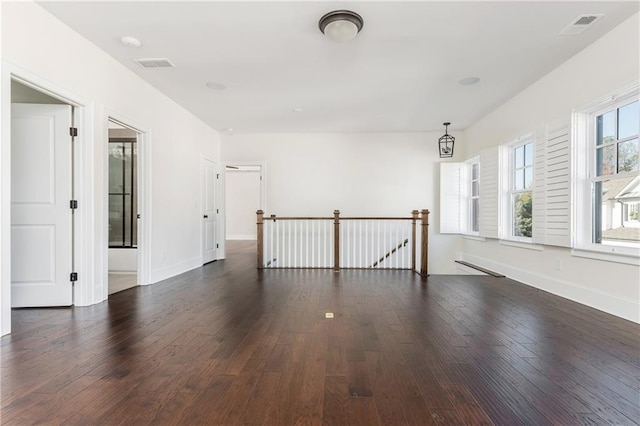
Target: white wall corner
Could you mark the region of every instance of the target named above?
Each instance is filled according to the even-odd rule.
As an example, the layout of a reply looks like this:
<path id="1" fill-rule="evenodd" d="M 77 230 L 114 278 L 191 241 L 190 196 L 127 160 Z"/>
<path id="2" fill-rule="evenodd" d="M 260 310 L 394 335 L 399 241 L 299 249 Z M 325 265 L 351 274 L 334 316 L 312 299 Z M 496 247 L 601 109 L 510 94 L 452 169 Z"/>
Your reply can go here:
<path id="1" fill-rule="evenodd" d="M 158 282 L 175 276 L 194 269 L 201 267 L 203 263 L 202 260 L 202 256 L 198 256 L 193 258 L 170 265 L 151 271 L 150 275 L 150 279 L 148 284 L 154 284 Z"/>
<path id="2" fill-rule="evenodd" d="M 514 267 L 510 265 L 494 261 L 483 257 L 464 253 L 464 260 L 474 264 L 503 274 L 512 279 L 553 294 L 585 305 L 619 317 L 640 324 L 640 301 L 608 294 L 592 289 L 581 286 L 575 283 L 557 279 L 544 275 Z"/>

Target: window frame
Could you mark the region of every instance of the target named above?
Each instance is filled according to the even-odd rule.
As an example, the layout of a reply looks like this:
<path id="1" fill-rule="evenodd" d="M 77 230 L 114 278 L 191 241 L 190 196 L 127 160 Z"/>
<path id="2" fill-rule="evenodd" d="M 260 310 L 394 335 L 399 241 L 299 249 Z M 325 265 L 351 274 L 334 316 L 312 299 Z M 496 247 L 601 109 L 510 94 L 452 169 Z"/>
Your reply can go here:
<path id="1" fill-rule="evenodd" d="M 533 131 L 503 145 L 503 151 L 502 172 L 504 189 L 502 203 L 504 212 L 501 229 L 501 240 L 514 241 L 533 245 L 533 201 L 532 203 L 532 233 L 531 237 L 515 235 L 515 207 L 514 196 L 519 194 L 530 193 L 532 200 L 534 195 L 535 162 L 536 139 L 534 136 Z M 516 173 L 515 154 L 517 149 L 531 143 L 531 162 L 530 166 L 526 166 L 526 153 L 523 162 L 523 179 L 525 179 L 525 172 L 526 168 L 530 168 L 532 172 L 532 185 L 530 189 L 516 189 L 515 179 Z"/>
<path id="2" fill-rule="evenodd" d="M 574 110 L 572 117 L 572 146 L 575 154 L 573 180 L 575 198 L 573 243 L 573 247 L 579 252 L 591 252 L 640 258 L 640 247 L 623 243 L 618 244 L 610 242 L 602 243 L 594 242 L 595 219 L 594 204 L 594 183 L 613 179 L 619 179 L 640 176 L 640 170 L 618 173 L 618 164 L 616 155 L 616 173 L 597 177 L 597 139 L 596 117 L 603 114 L 640 99 L 640 86 L 637 82 L 628 87 Z M 627 140 L 634 140 L 634 135 L 605 145 L 615 146 Z"/>
<path id="3" fill-rule="evenodd" d="M 480 159 L 479 155 L 464 161 L 468 168 L 468 178 L 465 183 L 468 187 L 467 191 L 468 195 L 467 200 L 467 222 L 463 234 L 467 235 L 476 236 L 480 236 L 480 215 L 481 217 L 480 206 L 481 201 L 480 194 L 481 176 Z M 474 200 L 478 200 L 478 208 L 476 212 L 477 216 L 477 230 L 473 230 L 474 220 L 474 213 L 473 206 Z M 477 165 L 477 179 L 473 179 L 473 167 Z M 477 181 L 477 195 L 473 195 L 473 183 Z"/>

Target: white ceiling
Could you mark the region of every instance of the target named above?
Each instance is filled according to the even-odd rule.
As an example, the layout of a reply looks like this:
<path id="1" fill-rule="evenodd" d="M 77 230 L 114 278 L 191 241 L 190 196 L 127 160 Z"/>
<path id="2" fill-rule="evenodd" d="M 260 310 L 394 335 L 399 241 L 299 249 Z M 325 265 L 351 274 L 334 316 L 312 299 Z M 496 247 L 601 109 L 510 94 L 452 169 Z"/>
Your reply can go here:
<path id="1" fill-rule="evenodd" d="M 233 128 L 237 132 L 410 132 L 443 130 L 442 121 L 452 121 L 452 129 L 463 129 L 571 57 L 640 9 L 638 2 L 595 1 L 543 2 L 427 1 L 275 2 L 163 2 L 143 1 L 99 2 L 91 1 L 43 2 L 39 4 L 215 129 Z M 318 21 L 322 15 L 334 9 L 351 9 L 364 17 L 363 31 L 349 43 L 334 43 L 319 32 Z M 559 36 L 559 32 L 582 14 L 605 14 L 580 36 Z M 177 68 L 143 69 L 133 59 L 167 57 Z M 143 42 L 142 48 L 131 48 L 120 43 L 121 36 L 134 36 Z M 463 86 L 458 83 L 462 78 L 480 77 L 478 85 Z M 225 91 L 206 88 L 207 81 L 226 85 Z"/>

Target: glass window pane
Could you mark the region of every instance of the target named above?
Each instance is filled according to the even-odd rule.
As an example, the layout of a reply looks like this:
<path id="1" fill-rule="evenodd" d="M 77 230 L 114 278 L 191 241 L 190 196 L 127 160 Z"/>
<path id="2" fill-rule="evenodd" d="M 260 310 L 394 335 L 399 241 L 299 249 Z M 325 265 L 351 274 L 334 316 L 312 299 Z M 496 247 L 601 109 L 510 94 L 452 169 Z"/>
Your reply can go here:
<path id="1" fill-rule="evenodd" d="M 123 143 L 109 143 L 109 193 L 122 193 L 123 189 L 123 163 L 122 159 L 124 155 L 123 152 Z"/>
<path id="2" fill-rule="evenodd" d="M 515 168 L 520 168 L 524 166 L 524 146 L 519 146 L 521 147 L 517 147 L 514 151 Z"/>
<path id="3" fill-rule="evenodd" d="M 639 102 L 637 101 L 619 108 L 618 113 L 618 132 L 619 134 L 618 139 L 622 139 L 639 134 L 639 123 L 640 119 L 639 108 Z"/>
<path id="4" fill-rule="evenodd" d="M 611 179 L 601 182 L 594 183 L 594 209 L 593 238 L 595 243 L 617 243 L 636 244 L 640 243 L 640 224 L 636 221 L 630 221 L 632 212 L 637 209 L 640 192 L 640 179 L 633 177 Z M 624 216 L 626 210 L 628 218 Z M 636 213 L 633 218 L 638 218 Z"/>
<path id="5" fill-rule="evenodd" d="M 597 149 L 596 154 L 596 160 L 597 176 L 607 175 L 616 173 L 616 147 L 617 146 L 613 145 L 602 147 Z"/>
<path id="6" fill-rule="evenodd" d="M 512 207 L 513 211 L 513 217 L 514 221 L 513 226 L 513 235 L 523 237 L 532 237 L 532 192 L 522 192 L 524 193 L 514 194 Z"/>
<path id="7" fill-rule="evenodd" d="M 525 165 L 528 166 L 532 166 L 533 164 L 533 143 L 529 143 L 524 146 L 525 150 Z"/>
<path id="8" fill-rule="evenodd" d="M 524 169 L 519 169 L 515 171 L 515 175 L 514 188 L 516 190 L 521 190 L 525 189 L 524 180 Z"/>
<path id="9" fill-rule="evenodd" d="M 472 200 L 472 231 L 475 232 L 479 232 L 479 198 L 478 200 L 477 198 Z"/>
<path id="10" fill-rule="evenodd" d="M 605 143 L 611 142 L 615 140 L 615 115 L 614 111 L 610 111 L 606 113 L 597 117 L 596 122 L 596 141 L 597 145 L 601 145 Z"/>
<path id="11" fill-rule="evenodd" d="M 524 184 L 525 188 L 528 189 L 532 189 L 533 183 L 533 167 L 528 167 L 525 169 Z"/>
<path id="12" fill-rule="evenodd" d="M 479 194 L 479 183 L 478 181 L 474 181 L 473 183 L 472 181 L 472 196 L 478 196 Z"/>
<path id="13" fill-rule="evenodd" d="M 113 195 L 109 194 L 109 246 L 121 246 L 124 244 L 123 239 L 123 212 L 122 195 Z"/>
<path id="14" fill-rule="evenodd" d="M 638 170 L 638 139 L 628 141 L 624 142 L 618 144 L 618 172 L 622 172 L 633 171 Z"/>
<path id="15" fill-rule="evenodd" d="M 479 164 L 476 163 L 472 165 L 472 180 L 477 180 L 479 176 Z"/>

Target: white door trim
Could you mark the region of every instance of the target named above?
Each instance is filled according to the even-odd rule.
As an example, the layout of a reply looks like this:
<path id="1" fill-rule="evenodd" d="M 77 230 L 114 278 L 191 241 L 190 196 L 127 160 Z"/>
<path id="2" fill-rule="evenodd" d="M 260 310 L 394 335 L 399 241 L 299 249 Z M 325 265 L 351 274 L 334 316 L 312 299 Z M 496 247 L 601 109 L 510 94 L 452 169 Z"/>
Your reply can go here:
<path id="1" fill-rule="evenodd" d="M 219 184 L 219 189 L 220 189 L 218 198 L 221 212 L 222 211 L 221 220 L 219 220 L 220 242 L 220 246 L 221 250 L 219 255 L 220 259 L 225 257 L 226 249 L 226 201 L 227 197 L 226 190 L 226 166 L 259 166 L 261 171 L 260 174 L 261 178 L 260 185 L 260 209 L 267 213 L 267 199 L 266 195 L 267 181 L 267 166 L 265 161 L 226 161 L 221 163 L 222 170 L 220 170 L 221 178 Z"/>
<path id="2" fill-rule="evenodd" d="M 75 195 L 80 207 L 76 212 L 74 241 L 75 247 L 75 263 L 79 278 L 73 289 L 75 305 L 88 305 L 99 302 L 95 296 L 95 289 L 102 284 L 94 279 L 94 273 L 96 238 L 91 219 L 95 216 L 95 193 L 93 189 L 94 177 L 93 171 L 94 159 L 94 128 L 93 124 L 94 108 L 93 103 L 25 69 L 7 61 L 3 61 L 0 85 L 2 98 L 0 108 L 1 113 L 0 156 L 0 175 L 2 186 L 0 193 L 0 323 L 0 336 L 11 332 L 11 242 L 10 237 L 11 213 L 11 79 L 74 106 L 74 122 L 80 133 L 75 140 Z"/>
<path id="3" fill-rule="evenodd" d="M 205 182 L 206 178 L 206 162 L 212 163 L 214 166 L 218 175 L 222 177 L 219 168 L 219 162 L 207 156 L 203 156 L 201 160 L 200 185 L 201 185 L 200 216 L 200 258 L 201 256 L 200 264 L 204 264 L 205 254 L 205 224 L 203 219 L 202 221 L 202 214 L 205 210 L 206 192 Z M 215 182 L 215 198 L 214 202 L 218 212 L 220 212 L 219 204 L 220 197 L 219 195 L 221 179 L 217 178 Z M 220 228 L 221 214 L 217 213 L 216 224 L 216 239 L 220 242 Z M 214 260 L 224 259 L 223 253 L 223 245 L 219 245 L 216 251 Z"/>
<path id="4" fill-rule="evenodd" d="M 108 122 L 112 121 L 137 133 L 138 155 L 137 173 L 138 209 L 140 216 L 138 224 L 137 273 L 138 285 L 149 285 L 150 270 L 151 222 L 152 218 L 151 207 L 151 180 L 150 175 L 151 165 L 150 160 L 151 130 L 121 114 L 110 109 L 106 115 L 103 141 L 108 141 Z M 103 229 L 104 241 L 102 257 L 103 262 L 102 275 L 104 282 L 108 283 L 108 202 L 107 198 L 109 181 L 108 144 L 104 142 L 103 151 L 103 189 L 105 196 L 105 200 L 103 213 L 104 217 Z M 108 284 L 103 289 L 104 298 L 108 298 Z"/>

